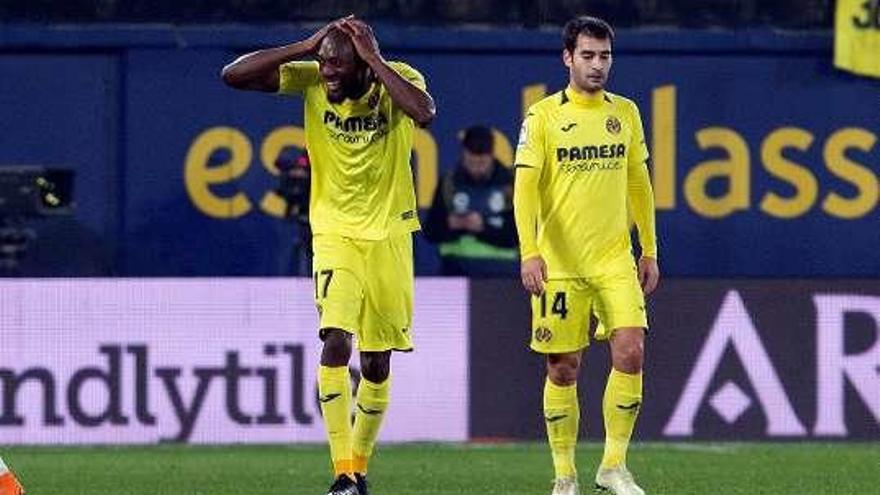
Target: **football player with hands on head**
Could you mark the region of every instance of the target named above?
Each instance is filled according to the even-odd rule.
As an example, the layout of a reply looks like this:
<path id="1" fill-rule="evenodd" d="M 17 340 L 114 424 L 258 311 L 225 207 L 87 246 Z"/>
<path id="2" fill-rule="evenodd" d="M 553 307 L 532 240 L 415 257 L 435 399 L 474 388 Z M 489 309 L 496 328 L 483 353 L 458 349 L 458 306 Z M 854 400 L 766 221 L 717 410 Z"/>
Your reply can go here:
<path id="1" fill-rule="evenodd" d="M 392 351 L 412 351 L 413 262 L 412 233 L 419 228 L 410 162 L 414 128 L 427 126 L 435 117 L 435 106 L 420 72 L 403 62 L 384 60 L 370 25 L 350 15 L 326 25 L 303 41 L 245 54 L 222 69 L 223 81 L 235 88 L 303 97 L 306 143 L 311 164 L 309 219 L 313 233 L 315 301 L 319 316 L 318 334 L 323 343 L 318 373 L 319 395 L 335 477 L 328 495 L 367 495 L 366 471 L 389 401 Z M 355 340 L 358 346 L 362 376 L 353 407 L 351 382 L 348 366 Z"/>

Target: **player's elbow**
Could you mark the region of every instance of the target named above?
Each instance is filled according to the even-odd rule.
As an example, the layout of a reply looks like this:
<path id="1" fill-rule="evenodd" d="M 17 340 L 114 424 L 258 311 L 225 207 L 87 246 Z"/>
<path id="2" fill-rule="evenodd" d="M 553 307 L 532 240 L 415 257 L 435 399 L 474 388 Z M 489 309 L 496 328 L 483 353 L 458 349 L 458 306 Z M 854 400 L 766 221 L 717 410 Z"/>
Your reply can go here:
<path id="1" fill-rule="evenodd" d="M 413 116 L 413 119 L 418 126 L 422 128 L 428 127 L 432 123 L 436 117 L 436 108 L 432 103 L 430 104 L 418 109 Z"/>
<path id="2" fill-rule="evenodd" d="M 221 74 L 221 78 L 226 85 L 236 89 L 244 89 L 247 84 L 247 80 L 234 62 L 223 67 Z"/>
<path id="3" fill-rule="evenodd" d="M 432 109 L 429 111 L 427 111 L 422 114 L 416 116 L 414 119 L 417 125 L 422 128 L 426 128 L 432 123 L 436 116 L 436 111 Z"/>

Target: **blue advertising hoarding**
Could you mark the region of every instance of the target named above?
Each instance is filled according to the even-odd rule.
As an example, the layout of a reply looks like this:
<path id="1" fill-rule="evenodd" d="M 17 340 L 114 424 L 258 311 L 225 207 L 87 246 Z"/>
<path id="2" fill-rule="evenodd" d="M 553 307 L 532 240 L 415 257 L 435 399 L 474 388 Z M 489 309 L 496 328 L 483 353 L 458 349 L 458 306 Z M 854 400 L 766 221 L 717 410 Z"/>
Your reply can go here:
<path id="1" fill-rule="evenodd" d="M 5 129 L 0 138 L 0 164 L 56 164 L 77 169 L 77 222 L 100 241 L 89 252 L 110 253 L 111 265 L 94 270 L 124 275 L 272 275 L 289 273 L 295 232 L 291 224 L 280 219 L 284 204 L 277 195 L 273 164 L 279 153 L 303 145 L 301 102 L 293 99 L 226 89 L 218 77 L 221 67 L 242 52 L 303 37 L 308 31 L 282 28 L 162 29 L 164 28 L 84 28 L 72 38 L 46 28 L 12 29 L 0 43 L 0 68 Z M 853 77 L 831 68 L 831 37 L 766 33 L 644 32 L 620 32 L 609 88 L 638 102 L 653 156 L 652 173 L 658 210 L 661 266 L 667 275 L 733 277 L 880 276 L 880 221 L 877 212 L 880 159 L 880 81 Z M 459 131 L 476 122 L 497 128 L 497 155 L 509 165 L 525 105 L 562 88 L 567 79 L 555 33 L 377 28 L 385 58 L 405 60 L 423 72 L 439 108 L 436 123 L 416 136 L 414 167 L 419 204 L 428 207 L 438 176 L 456 163 Z M 416 273 L 431 274 L 438 267 L 433 247 L 417 238 Z"/>

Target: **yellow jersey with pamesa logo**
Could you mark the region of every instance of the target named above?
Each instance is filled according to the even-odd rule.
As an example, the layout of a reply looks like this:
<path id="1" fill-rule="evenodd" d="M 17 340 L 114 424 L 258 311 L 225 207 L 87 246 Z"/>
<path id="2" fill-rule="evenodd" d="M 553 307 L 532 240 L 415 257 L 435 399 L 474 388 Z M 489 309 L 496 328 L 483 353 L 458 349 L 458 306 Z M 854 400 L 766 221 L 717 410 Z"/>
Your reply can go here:
<path id="1" fill-rule="evenodd" d="M 304 99 L 306 145 L 311 164 L 310 223 L 315 234 L 334 234 L 358 239 L 381 240 L 391 235 L 419 230 L 410 160 L 415 122 L 395 104 L 383 84 L 375 81 L 360 99 L 333 103 L 328 100 L 317 61 L 295 61 L 281 66 L 279 93 L 301 95 Z M 399 62 L 388 62 L 395 71 L 419 88 L 426 90 L 424 77 L 409 65 Z"/>
<path id="2" fill-rule="evenodd" d="M 647 170 L 648 153 L 639 111 L 634 102 L 621 96 L 602 91 L 592 95 L 578 93 L 570 87 L 543 99 L 529 108 L 521 130 L 515 158 L 515 211 L 523 261 L 539 255 L 544 258 L 550 279 L 587 277 L 632 268 L 634 264 L 630 235 L 631 218 L 638 228 L 642 254 L 656 258 L 657 254 L 653 196 Z"/>

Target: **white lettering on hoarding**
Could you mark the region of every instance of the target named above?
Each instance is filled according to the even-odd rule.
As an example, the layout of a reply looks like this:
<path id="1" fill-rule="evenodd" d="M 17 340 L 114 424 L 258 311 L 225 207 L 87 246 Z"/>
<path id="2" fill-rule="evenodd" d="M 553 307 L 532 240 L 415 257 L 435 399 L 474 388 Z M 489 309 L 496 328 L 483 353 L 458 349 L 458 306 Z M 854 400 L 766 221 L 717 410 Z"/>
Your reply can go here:
<path id="1" fill-rule="evenodd" d="M 771 436 L 802 436 L 806 434 L 806 429 L 795 414 L 784 388 L 766 351 L 739 294 L 732 290 L 727 293 L 712 327 L 671 417 L 664 428 L 664 436 L 693 436 L 695 419 L 700 408 L 707 398 L 711 382 L 722 360 L 725 351 L 729 346 L 735 352 L 756 394 L 767 421 L 766 433 Z M 735 420 L 748 404 L 735 386 L 726 386 L 712 399 L 720 413 L 727 418 L 724 407 L 728 403 L 732 409 L 729 418 Z"/>
<path id="2" fill-rule="evenodd" d="M 817 361 L 818 365 L 817 419 L 814 429 L 814 435 L 833 436 L 846 436 L 848 432 L 845 421 L 845 380 L 849 382 L 874 416 L 875 420 L 880 424 L 880 297 L 849 295 L 832 295 L 822 294 L 813 297 L 817 312 Z M 871 346 L 862 352 L 846 355 L 844 347 L 846 332 L 844 318 L 847 313 L 856 313 L 868 315 L 873 319 L 875 337 Z"/>
<path id="3" fill-rule="evenodd" d="M 317 334 L 312 282 L 308 279 L 235 279 L 166 279 L 18 280 L 0 281 L 0 348 L 5 358 L 0 363 L 0 444 L 90 443 L 96 444 L 160 442 L 230 443 L 323 442 L 326 438 L 316 402 L 316 374 L 320 344 Z M 413 332 L 416 352 L 395 354 L 393 396 L 380 441 L 464 441 L 468 433 L 468 391 L 467 284 L 466 280 L 417 280 Z"/>

